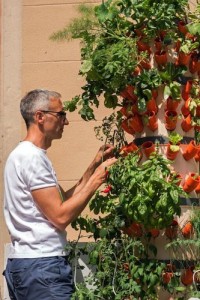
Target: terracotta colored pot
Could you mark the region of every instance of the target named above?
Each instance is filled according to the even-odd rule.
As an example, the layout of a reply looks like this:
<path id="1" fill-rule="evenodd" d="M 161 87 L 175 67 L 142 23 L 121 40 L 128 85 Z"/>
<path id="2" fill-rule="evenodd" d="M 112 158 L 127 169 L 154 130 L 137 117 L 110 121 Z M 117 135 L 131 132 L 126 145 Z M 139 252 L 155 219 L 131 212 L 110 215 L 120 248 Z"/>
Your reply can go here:
<path id="1" fill-rule="evenodd" d="M 196 188 L 195 187 L 195 192 L 198 194 L 200 194 L 200 175 L 199 177 L 199 182 Z"/>
<path id="2" fill-rule="evenodd" d="M 148 51 L 149 55 L 151 53 L 150 46 L 149 47 L 148 43 L 144 42 L 142 39 L 142 38 L 138 40 L 137 43 L 138 51 Z"/>
<path id="3" fill-rule="evenodd" d="M 137 99 L 137 97 L 134 93 L 134 87 L 130 85 L 128 85 L 124 90 L 120 92 L 120 96 L 121 96 L 125 99 L 127 99 L 131 101 L 136 101 Z"/>
<path id="4" fill-rule="evenodd" d="M 190 267 L 184 270 L 183 271 L 181 275 L 181 278 L 180 278 L 183 285 L 187 286 L 192 284 L 193 282 L 193 271 L 194 267 Z"/>
<path id="5" fill-rule="evenodd" d="M 177 149 L 176 151 L 171 150 L 174 149 L 170 146 L 173 146 L 173 145 L 169 143 L 167 146 L 166 157 L 170 160 L 175 160 L 180 150 L 179 146 L 178 145 L 174 145 L 179 147 Z"/>
<path id="6" fill-rule="evenodd" d="M 131 237 L 141 237 L 143 234 L 142 226 L 138 223 L 133 223 L 128 227 L 124 227 L 122 230 L 124 233 Z"/>
<path id="7" fill-rule="evenodd" d="M 187 35 L 185 34 L 189 31 L 188 30 L 186 26 L 186 23 L 183 21 L 181 19 L 178 23 L 178 28 L 180 32 L 184 35 Z"/>
<path id="8" fill-rule="evenodd" d="M 199 149 L 194 158 L 196 159 L 194 160 L 198 162 L 199 160 L 200 162 L 200 147 Z"/>
<path id="9" fill-rule="evenodd" d="M 145 154 L 148 159 L 152 153 L 156 151 L 155 148 L 155 144 L 152 143 L 154 142 L 148 141 L 144 142 L 142 145 L 142 149 Z"/>
<path id="10" fill-rule="evenodd" d="M 187 132 L 193 128 L 192 124 L 191 123 L 191 115 L 190 114 L 185 118 L 184 119 L 181 123 L 181 128 L 182 126 L 183 131 Z"/>
<path id="11" fill-rule="evenodd" d="M 183 185 L 183 190 L 188 193 L 192 192 L 197 187 L 199 183 L 199 177 L 196 178 L 195 175 L 197 174 L 193 173 L 189 173 L 189 175 L 185 180 L 184 184 Z"/>
<path id="12" fill-rule="evenodd" d="M 147 59 L 145 59 L 141 61 L 139 65 L 142 69 L 148 70 L 151 69 L 151 65 L 149 60 Z"/>
<path id="13" fill-rule="evenodd" d="M 175 51 L 178 53 L 181 46 L 181 41 L 179 40 L 177 40 L 175 44 Z"/>
<path id="14" fill-rule="evenodd" d="M 200 64 L 199 55 L 197 53 L 193 53 L 191 56 L 191 58 L 189 64 L 189 69 L 190 73 L 194 74 L 194 73 L 199 71 L 200 69 Z"/>
<path id="15" fill-rule="evenodd" d="M 119 153 L 122 155 L 126 156 L 127 155 L 132 152 L 134 152 L 138 151 L 139 148 L 132 142 L 127 145 L 125 145 L 121 148 Z"/>
<path id="16" fill-rule="evenodd" d="M 153 89 L 152 92 L 152 96 L 156 101 L 156 99 L 158 96 L 158 90 L 157 89 Z"/>
<path id="17" fill-rule="evenodd" d="M 144 126 L 142 122 L 141 118 L 138 114 L 134 114 L 129 120 L 129 124 L 132 129 L 136 132 L 142 132 L 144 128 Z"/>
<path id="18" fill-rule="evenodd" d="M 189 97 L 184 103 L 181 109 L 181 111 L 184 117 L 188 116 L 190 113 L 189 107 L 191 99 Z"/>
<path id="19" fill-rule="evenodd" d="M 158 65 L 158 66 L 162 66 L 166 64 L 167 62 L 167 52 L 165 51 L 156 51 L 155 54 L 155 60 Z"/>
<path id="20" fill-rule="evenodd" d="M 133 77 L 139 75 L 141 73 L 141 69 L 138 65 L 134 70 L 132 74 Z"/>
<path id="21" fill-rule="evenodd" d="M 181 232 L 184 238 L 191 238 L 191 237 L 194 233 L 194 228 L 192 222 L 188 221 L 188 222 L 185 223 L 187 224 L 183 224 L 185 225 L 181 228 Z"/>
<path id="22" fill-rule="evenodd" d="M 124 131 L 132 135 L 136 134 L 135 133 L 135 130 L 131 127 L 129 123 L 129 119 L 126 119 L 122 121 L 121 126 Z"/>
<path id="23" fill-rule="evenodd" d="M 165 230 L 165 235 L 171 240 L 177 237 L 178 233 L 178 222 L 175 220 L 173 220 L 170 226 L 168 226 Z"/>
<path id="24" fill-rule="evenodd" d="M 175 266 L 174 266 L 171 264 L 167 264 L 167 265 L 162 275 L 162 279 L 164 284 L 168 284 L 171 280 L 171 279 L 174 275 L 174 273 L 176 270 Z"/>
<path id="25" fill-rule="evenodd" d="M 193 158 L 194 156 L 195 158 L 195 156 L 199 150 L 199 147 L 196 145 L 194 140 L 192 140 L 187 146 L 183 154 L 183 156 L 185 160 L 189 160 Z"/>
<path id="26" fill-rule="evenodd" d="M 154 131 L 157 130 L 158 126 L 158 122 L 156 114 L 154 111 L 148 111 L 150 112 L 146 112 L 144 116 L 144 117 L 148 119 L 147 122 L 147 126 L 150 130 Z"/>
<path id="27" fill-rule="evenodd" d="M 181 51 L 180 51 L 178 55 L 178 64 L 181 65 L 186 65 L 184 66 L 188 65 L 189 61 L 190 61 L 191 53 L 187 54 Z"/>
<path id="28" fill-rule="evenodd" d="M 159 52 L 162 50 L 163 46 L 163 41 L 160 37 L 156 37 L 154 40 L 154 44 L 156 51 L 160 51 Z"/>
<path id="29" fill-rule="evenodd" d="M 173 97 L 168 97 L 166 107 L 167 110 L 172 111 L 176 111 L 176 110 L 178 107 L 180 103 L 180 102 L 179 100 L 175 100 L 171 98 Z"/>
<path id="30" fill-rule="evenodd" d="M 192 87 L 193 82 L 192 80 L 188 80 L 184 86 L 183 84 L 182 93 L 182 97 L 185 101 L 189 98 L 191 89 Z"/>
<path id="31" fill-rule="evenodd" d="M 151 99 L 147 101 L 147 107 L 146 105 L 147 111 L 152 111 L 156 113 L 158 112 L 158 109 L 157 104 L 154 98 L 152 97 Z"/>
<path id="32" fill-rule="evenodd" d="M 175 129 L 176 127 L 178 116 L 177 112 L 175 111 L 168 111 L 168 109 L 165 113 L 165 126 L 167 130 L 171 131 Z"/>

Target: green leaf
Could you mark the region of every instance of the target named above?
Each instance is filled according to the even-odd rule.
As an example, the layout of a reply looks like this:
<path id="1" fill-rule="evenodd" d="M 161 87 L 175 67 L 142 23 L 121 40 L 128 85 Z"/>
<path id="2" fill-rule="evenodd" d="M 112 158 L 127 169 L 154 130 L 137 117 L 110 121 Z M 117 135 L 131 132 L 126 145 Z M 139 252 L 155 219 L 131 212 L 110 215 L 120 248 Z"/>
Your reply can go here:
<path id="1" fill-rule="evenodd" d="M 90 60 L 84 60 L 81 66 L 80 71 L 82 74 L 88 73 L 92 68 L 92 61 Z"/>

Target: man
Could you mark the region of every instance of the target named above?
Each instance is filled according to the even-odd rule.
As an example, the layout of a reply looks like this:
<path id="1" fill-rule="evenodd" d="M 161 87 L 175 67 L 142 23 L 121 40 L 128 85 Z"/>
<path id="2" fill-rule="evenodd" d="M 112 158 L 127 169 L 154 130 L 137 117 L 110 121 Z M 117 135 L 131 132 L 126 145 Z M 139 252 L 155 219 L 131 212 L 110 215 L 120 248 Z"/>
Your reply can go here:
<path id="1" fill-rule="evenodd" d="M 64 248 L 66 244 L 66 228 L 83 210 L 92 196 L 102 183 L 106 180 L 107 168 L 117 161 L 112 155 L 113 147 L 109 145 L 101 147 L 94 159 L 78 183 L 69 190 L 65 192 L 58 184 L 54 170 L 46 154 L 46 150 L 50 147 L 53 140 L 61 138 L 65 125 L 69 125 L 61 100 L 61 95 L 56 92 L 38 89 L 29 92 L 21 101 L 20 110 L 27 127 L 27 135 L 10 154 L 6 163 L 4 179 L 5 183 L 5 204 L 4 208 L 5 218 L 11 238 L 11 246 L 6 268 L 4 272 L 11 300 L 70 300 L 73 292 L 73 284 L 71 268 L 68 263 Z"/>

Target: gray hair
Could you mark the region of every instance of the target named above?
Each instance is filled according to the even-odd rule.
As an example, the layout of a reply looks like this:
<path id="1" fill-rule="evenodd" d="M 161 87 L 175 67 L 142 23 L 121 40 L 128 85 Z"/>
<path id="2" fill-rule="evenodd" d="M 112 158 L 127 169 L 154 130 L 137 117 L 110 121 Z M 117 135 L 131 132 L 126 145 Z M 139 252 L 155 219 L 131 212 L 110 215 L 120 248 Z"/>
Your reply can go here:
<path id="1" fill-rule="evenodd" d="M 50 99 L 53 98 L 59 99 L 61 96 L 60 94 L 54 91 L 50 91 L 41 89 L 36 89 L 27 93 L 22 99 L 20 103 L 20 111 L 23 118 L 26 124 L 27 128 L 31 125 L 30 124 L 34 122 L 34 115 L 36 111 L 41 110 L 48 110 L 49 108 L 50 103 Z"/>

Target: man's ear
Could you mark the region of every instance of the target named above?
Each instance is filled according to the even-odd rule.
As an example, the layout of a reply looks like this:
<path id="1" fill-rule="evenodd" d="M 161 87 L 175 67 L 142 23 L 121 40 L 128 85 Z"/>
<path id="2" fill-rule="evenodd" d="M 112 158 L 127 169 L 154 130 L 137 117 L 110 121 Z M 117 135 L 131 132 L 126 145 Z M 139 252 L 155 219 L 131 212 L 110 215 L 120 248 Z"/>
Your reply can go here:
<path id="1" fill-rule="evenodd" d="M 43 124 L 45 115 L 43 112 L 39 111 L 36 112 L 34 118 L 35 116 L 35 121 L 40 124 Z"/>

